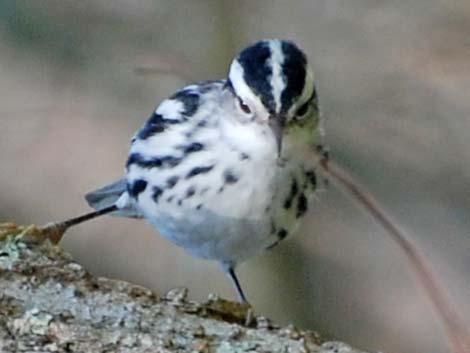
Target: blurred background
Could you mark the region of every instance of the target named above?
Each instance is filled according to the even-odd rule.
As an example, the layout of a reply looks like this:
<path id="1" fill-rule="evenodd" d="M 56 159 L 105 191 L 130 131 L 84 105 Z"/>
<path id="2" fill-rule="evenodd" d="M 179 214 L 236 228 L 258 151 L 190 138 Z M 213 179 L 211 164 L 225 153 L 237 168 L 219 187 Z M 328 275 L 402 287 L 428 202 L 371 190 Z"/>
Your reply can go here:
<path id="1" fill-rule="evenodd" d="M 306 51 L 315 70 L 321 105 L 326 120 L 327 140 L 335 159 L 354 173 L 413 236 L 430 261 L 463 317 L 470 324 L 469 290 L 470 216 L 470 3 L 462 1 L 319 0 L 193 1 L 145 0 L 22 1 L 2 0 L 0 4 L 0 220 L 43 224 L 89 211 L 82 194 L 121 176 L 130 138 L 161 100 L 190 81 L 225 77 L 232 56 L 248 43 L 264 37 L 292 38 Z M 283 324 L 290 323 L 320 332 L 325 337 L 343 340 L 363 349 L 396 352 L 448 352 L 442 328 L 421 288 L 417 285 L 402 253 L 384 235 L 383 230 L 332 186 L 320 195 L 299 235 L 240 267 L 239 276 L 256 311 Z M 233 299 L 232 286 L 216 264 L 192 258 L 161 237 L 144 221 L 105 217 L 70 230 L 62 245 L 93 273 L 143 284 L 160 293 L 177 286 L 188 286 L 192 298 L 202 300 L 211 292 Z"/>

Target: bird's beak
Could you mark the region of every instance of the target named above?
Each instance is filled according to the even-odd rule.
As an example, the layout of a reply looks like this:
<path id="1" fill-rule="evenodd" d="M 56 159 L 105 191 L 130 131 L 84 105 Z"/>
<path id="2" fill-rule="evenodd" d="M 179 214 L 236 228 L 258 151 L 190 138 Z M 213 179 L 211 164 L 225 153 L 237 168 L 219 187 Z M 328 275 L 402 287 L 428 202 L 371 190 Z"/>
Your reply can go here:
<path id="1" fill-rule="evenodd" d="M 282 146 L 283 130 L 285 121 L 285 117 L 281 115 L 274 115 L 272 116 L 271 116 L 269 121 L 269 125 L 274 134 L 277 146 L 278 159 L 279 158 L 281 157 Z"/>

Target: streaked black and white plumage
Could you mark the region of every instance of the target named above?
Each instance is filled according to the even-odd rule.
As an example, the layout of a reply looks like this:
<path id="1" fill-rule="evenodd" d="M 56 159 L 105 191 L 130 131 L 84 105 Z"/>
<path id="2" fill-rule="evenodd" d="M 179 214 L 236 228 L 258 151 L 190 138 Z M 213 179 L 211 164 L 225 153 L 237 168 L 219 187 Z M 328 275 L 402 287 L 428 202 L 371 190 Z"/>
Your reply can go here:
<path id="1" fill-rule="evenodd" d="M 273 247 L 294 231 L 307 210 L 310 197 L 316 189 L 315 166 L 305 164 L 304 156 L 310 152 L 318 134 L 319 116 L 313 76 L 305 55 L 293 42 L 273 39 L 260 41 L 246 48 L 233 60 L 227 80 L 201 82 L 186 87 L 162 102 L 132 139 L 129 154 L 123 179 L 87 195 L 89 204 L 97 209 L 117 204 L 117 215 L 147 218 L 163 235 L 195 256 L 218 261 L 233 279 L 241 299 L 245 299 L 234 273 L 235 266 L 264 249 Z"/>

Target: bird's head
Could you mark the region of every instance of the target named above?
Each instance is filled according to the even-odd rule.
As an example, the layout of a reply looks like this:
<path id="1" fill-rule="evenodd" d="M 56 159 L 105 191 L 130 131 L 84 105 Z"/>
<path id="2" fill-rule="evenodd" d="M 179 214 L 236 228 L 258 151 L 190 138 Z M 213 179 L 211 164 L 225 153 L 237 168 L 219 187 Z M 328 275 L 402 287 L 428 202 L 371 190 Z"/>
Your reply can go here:
<path id="1" fill-rule="evenodd" d="M 275 39 L 269 39 L 257 42 L 241 51 L 231 64 L 228 78 L 228 82 L 235 96 L 240 114 L 245 120 L 269 125 L 276 140 L 279 156 L 281 152 L 283 137 L 288 134 L 294 139 L 304 143 L 313 142 L 316 134 L 319 117 L 318 106 L 313 73 L 308 63 L 306 55 L 291 41 Z"/>

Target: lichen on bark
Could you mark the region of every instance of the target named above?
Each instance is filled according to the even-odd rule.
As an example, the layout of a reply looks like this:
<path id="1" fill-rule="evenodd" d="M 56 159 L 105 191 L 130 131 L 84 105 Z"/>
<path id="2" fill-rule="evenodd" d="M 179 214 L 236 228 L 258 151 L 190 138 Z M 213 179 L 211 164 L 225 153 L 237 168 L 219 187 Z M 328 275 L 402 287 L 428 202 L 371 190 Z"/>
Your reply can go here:
<path id="1" fill-rule="evenodd" d="M 292 326 L 277 328 L 268 319 L 256 318 L 252 327 L 242 325 L 247 310 L 243 305 L 211 296 L 205 304 L 187 300 L 187 289 L 175 289 L 161 297 L 142 287 L 121 281 L 93 276 L 59 247 L 47 241 L 37 242 L 27 242 L 12 235 L 0 241 L 0 352 L 176 352 L 303 352 L 334 353 L 359 352 L 346 344 L 338 342 L 319 342 L 318 335 L 312 332 L 298 330 Z"/>

